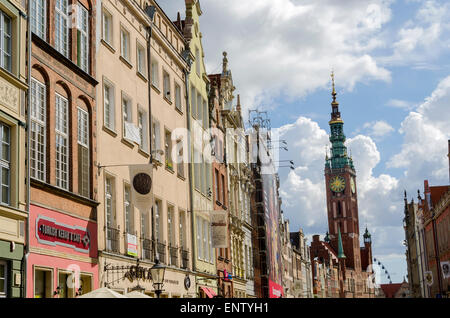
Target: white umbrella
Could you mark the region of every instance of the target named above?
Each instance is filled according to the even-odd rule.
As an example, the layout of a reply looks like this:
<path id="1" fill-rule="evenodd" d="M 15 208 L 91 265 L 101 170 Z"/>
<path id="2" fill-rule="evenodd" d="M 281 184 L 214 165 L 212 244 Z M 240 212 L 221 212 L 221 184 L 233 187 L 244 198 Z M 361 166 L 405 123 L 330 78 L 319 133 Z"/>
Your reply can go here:
<path id="1" fill-rule="evenodd" d="M 103 287 L 78 297 L 76 298 L 127 298 L 127 297 L 123 295 L 108 288 L 104 287 Z"/>
<path id="2" fill-rule="evenodd" d="M 133 291 L 131 292 L 126 294 L 126 297 L 131 298 L 153 298 L 141 292 L 137 291 Z"/>

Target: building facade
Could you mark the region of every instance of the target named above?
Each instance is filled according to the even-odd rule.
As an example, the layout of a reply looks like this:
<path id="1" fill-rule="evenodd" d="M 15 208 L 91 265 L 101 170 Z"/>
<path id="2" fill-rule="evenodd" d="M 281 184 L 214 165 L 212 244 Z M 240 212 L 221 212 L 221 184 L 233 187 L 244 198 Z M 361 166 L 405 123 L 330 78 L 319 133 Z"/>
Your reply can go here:
<path id="1" fill-rule="evenodd" d="M 294 296 L 296 298 L 312 298 L 313 295 L 312 290 L 312 270 L 310 254 L 310 250 L 305 237 L 302 228 L 297 232 L 290 232 L 290 240 L 293 254 L 292 258 L 293 274 Z"/>
<path id="2" fill-rule="evenodd" d="M 97 30 L 101 37 L 98 45 L 97 58 L 103 62 L 98 65 L 97 72 L 100 83 L 97 92 L 99 99 L 98 133 L 99 191 L 99 248 L 100 284 L 123 294 L 128 293 L 139 285 L 145 294 L 154 296 L 154 289 L 149 276 L 139 282 L 133 274 L 131 267 L 137 264 L 148 271 L 158 259 L 166 268 L 163 298 L 195 297 L 194 277 L 192 273 L 191 222 L 189 186 L 187 171 L 187 143 L 186 131 L 187 115 L 185 82 L 189 67 L 182 55 L 185 49 L 183 34 L 154 1 L 102 1 L 97 14 Z M 130 171 L 130 166 L 152 163 L 153 208 L 145 209 L 134 205 Z"/>
<path id="3" fill-rule="evenodd" d="M 28 124 L 30 128 L 30 204 L 28 228 L 29 248 L 26 255 L 27 261 L 27 289 L 26 296 L 31 298 L 72 297 L 88 292 L 98 287 L 97 237 L 97 217 L 98 195 L 97 190 L 96 145 L 96 60 L 95 55 L 96 31 L 96 1 L 87 0 L 71 1 L 66 0 L 50 1 L 31 1 L 32 43 L 30 64 L 31 68 L 31 82 L 30 86 L 31 102 L 29 106 L 30 115 Z"/>
<path id="4" fill-rule="evenodd" d="M 24 297 L 25 272 L 23 266 L 24 247 L 26 243 L 26 237 L 25 228 L 28 216 L 27 197 L 27 185 L 24 181 L 27 175 L 25 163 L 27 158 L 26 147 L 27 134 L 26 129 L 26 99 L 28 95 L 28 69 L 29 65 L 27 57 L 27 29 L 28 25 L 26 17 L 27 9 L 22 1 L 9 1 L 1 0 L 0 5 L 0 22 L 1 38 L 0 49 L 2 53 L 0 60 L 0 139 L 2 143 L 0 160 L 1 166 L 1 183 L 2 189 L 0 197 L 0 297 Z"/>

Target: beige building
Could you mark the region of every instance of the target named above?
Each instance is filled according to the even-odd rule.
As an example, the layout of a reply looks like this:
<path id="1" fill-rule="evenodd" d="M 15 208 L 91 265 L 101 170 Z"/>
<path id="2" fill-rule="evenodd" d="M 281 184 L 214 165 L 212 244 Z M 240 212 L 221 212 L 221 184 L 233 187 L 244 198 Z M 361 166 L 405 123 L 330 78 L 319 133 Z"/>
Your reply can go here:
<path id="1" fill-rule="evenodd" d="M 98 73 L 98 122 L 97 126 L 98 140 L 97 154 L 99 169 L 99 205 L 98 209 L 100 286 L 107 286 L 121 293 L 126 293 L 139 284 L 146 294 L 153 295 L 152 281 L 146 278 L 137 282 L 126 268 L 135 264 L 138 257 L 142 267 L 148 269 L 153 266 L 156 254 L 166 267 L 165 280 L 161 297 L 194 297 L 195 293 L 192 274 L 191 223 L 188 176 L 185 161 L 178 162 L 178 155 L 183 155 L 185 141 L 181 132 L 186 126 L 185 71 L 189 68 L 182 55 L 186 45 L 182 34 L 154 1 L 98 1 L 97 31 L 100 40 L 97 45 Z M 134 206 L 128 165 L 149 163 L 153 158 L 153 176 L 152 183 L 154 202 L 153 211 L 140 211 Z M 151 51 L 149 64 L 147 52 L 147 27 L 151 27 Z M 145 11 L 148 3 L 155 8 L 152 23 Z"/>

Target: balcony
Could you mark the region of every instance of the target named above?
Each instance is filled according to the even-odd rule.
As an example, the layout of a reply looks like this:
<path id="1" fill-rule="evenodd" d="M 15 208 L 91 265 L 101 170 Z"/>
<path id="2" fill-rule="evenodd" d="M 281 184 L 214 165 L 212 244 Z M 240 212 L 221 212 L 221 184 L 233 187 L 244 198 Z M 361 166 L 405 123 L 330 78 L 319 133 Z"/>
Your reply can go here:
<path id="1" fill-rule="evenodd" d="M 171 246 L 169 243 L 169 249 L 170 261 L 170 265 L 178 267 L 178 247 Z"/>
<path id="2" fill-rule="evenodd" d="M 141 239 L 142 241 L 142 245 L 141 243 L 142 249 L 142 258 L 146 260 L 148 260 L 154 262 L 154 241 L 144 238 L 145 239 Z"/>
<path id="3" fill-rule="evenodd" d="M 106 235 L 106 251 L 114 253 L 119 253 L 120 251 L 119 245 L 120 241 L 120 230 L 115 228 L 110 227 L 106 227 L 107 232 Z"/>
<path id="4" fill-rule="evenodd" d="M 183 250 L 181 250 L 182 260 L 181 264 L 181 268 L 186 269 L 188 269 L 189 263 L 189 251 Z"/>

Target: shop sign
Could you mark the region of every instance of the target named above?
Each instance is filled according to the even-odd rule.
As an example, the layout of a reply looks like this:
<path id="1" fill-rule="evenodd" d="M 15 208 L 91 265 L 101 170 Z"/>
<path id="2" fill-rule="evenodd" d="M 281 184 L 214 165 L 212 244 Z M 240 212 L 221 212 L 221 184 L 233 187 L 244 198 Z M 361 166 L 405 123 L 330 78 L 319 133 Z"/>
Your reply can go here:
<path id="1" fill-rule="evenodd" d="M 36 220 L 36 236 L 39 243 L 54 246 L 58 245 L 72 248 L 79 252 L 88 253 L 90 249 L 90 234 L 87 228 L 76 226 L 72 226 L 57 222 L 54 219 L 39 215 Z"/>
<path id="2" fill-rule="evenodd" d="M 131 283 L 135 280 L 141 280 L 145 281 L 148 280 L 148 281 L 152 280 L 151 273 L 150 269 L 148 269 L 138 266 L 131 266 L 129 270 L 125 273 L 124 277 L 128 279 Z"/>

